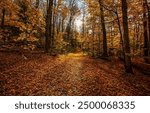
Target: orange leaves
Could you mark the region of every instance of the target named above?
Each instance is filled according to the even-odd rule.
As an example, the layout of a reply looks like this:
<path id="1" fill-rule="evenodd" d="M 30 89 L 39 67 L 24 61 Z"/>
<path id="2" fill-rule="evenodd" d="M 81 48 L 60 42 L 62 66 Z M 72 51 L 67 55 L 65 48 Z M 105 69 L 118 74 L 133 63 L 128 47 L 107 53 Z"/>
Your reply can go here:
<path id="1" fill-rule="evenodd" d="M 130 75 L 128 76 L 123 74 L 123 70 L 122 65 L 119 61 L 113 62 L 109 62 L 104 60 L 96 59 L 92 59 L 86 56 L 81 53 L 73 53 L 66 56 L 64 55 L 62 60 L 60 61 L 61 55 L 60 58 L 56 57 L 52 57 L 46 54 L 25 54 L 26 60 L 20 55 L 16 53 L 4 53 L 0 52 L 0 64 L 4 65 L 0 65 L 0 82 L 3 86 L 3 88 L 0 92 L 0 95 L 44 95 L 58 95 L 75 95 L 77 96 L 82 95 L 87 96 L 106 95 L 110 96 L 111 95 L 115 96 L 118 95 L 149 95 L 150 89 L 150 78 L 137 72 L 135 75 Z M 121 64 L 117 66 L 115 63 Z"/>
<path id="2" fill-rule="evenodd" d="M 4 24 L 4 25 L 8 27 L 5 27 L 5 32 L 6 30 L 8 31 L 4 33 L 3 31 L 2 35 L 3 34 L 7 33 L 8 36 L 12 38 L 11 39 L 15 41 L 15 43 L 18 43 L 22 42 L 22 46 L 19 46 L 26 49 L 27 49 L 28 45 L 30 49 L 33 49 L 35 46 L 35 42 L 37 42 L 40 37 L 39 33 L 43 33 L 45 30 L 45 21 L 43 13 L 40 9 L 36 9 L 31 3 L 29 0 L 21 0 L 17 1 L 7 0 L 2 0 L 4 1 L 0 2 L 0 10 L 5 9 L 6 9 Z M 18 33 L 13 33 L 16 31 Z M 3 38 L 7 38 L 6 36 Z M 26 41 L 26 43 L 23 42 Z M 2 16 L 1 14 L 0 16 Z M 13 44 L 15 45 L 17 44 Z"/>

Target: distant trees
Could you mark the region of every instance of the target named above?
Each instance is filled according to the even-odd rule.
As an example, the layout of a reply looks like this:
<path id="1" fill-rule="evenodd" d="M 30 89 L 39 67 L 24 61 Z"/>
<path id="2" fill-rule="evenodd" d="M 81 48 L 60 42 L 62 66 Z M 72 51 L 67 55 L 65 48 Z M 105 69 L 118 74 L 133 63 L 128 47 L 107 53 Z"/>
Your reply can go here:
<path id="1" fill-rule="evenodd" d="M 67 50 L 65 51 L 69 51 L 74 48 L 75 48 L 75 43 L 74 30 L 76 33 L 75 28 L 75 19 L 80 12 L 79 8 L 78 7 L 77 0 L 72 0 L 68 1 L 58 0 L 59 1 L 54 0 L 50 0 L 51 1 L 47 2 L 48 4 L 47 10 L 46 23 L 46 33 L 45 50 L 47 53 L 50 48 L 50 52 L 55 51 L 53 50 L 62 48 Z M 57 43 L 58 45 L 58 40 L 62 42 L 59 43 L 59 45 L 65 46 L 63 47 L 57 45 Z M 61 39 L 58 39 L 59 38 Z"/>
<path id="2" fill-rule="evenodd" d="M 59 52 L 64 51 L 66 51 L 76 46 L 76 41 L 75 34 L 76 36 L 77 32 L 75 29 L 75 20 L 78 15 L 79 15 L 80 11 L 78 7 L 78 5 L 77 0 L 66 1 L 60 0 L 49 0 L 45 1 L 35 0 L 2 0 L 0 3 L 0 11 L 3 13 L 0 13 L 0 26 L 3 30 L 4 31 L 0 30 L 0 34 L 2 34 L 1 39 L 0 38 L 1 43 L 6 42 L 6 38 L 10 40 L 7 40 L 7 44 L 14 43 L 13 46 L 18 46 L 23 49 L 31 48 L 33 49 L 37 47 L 44 47 L 46 52 L 59 51 Z"/>

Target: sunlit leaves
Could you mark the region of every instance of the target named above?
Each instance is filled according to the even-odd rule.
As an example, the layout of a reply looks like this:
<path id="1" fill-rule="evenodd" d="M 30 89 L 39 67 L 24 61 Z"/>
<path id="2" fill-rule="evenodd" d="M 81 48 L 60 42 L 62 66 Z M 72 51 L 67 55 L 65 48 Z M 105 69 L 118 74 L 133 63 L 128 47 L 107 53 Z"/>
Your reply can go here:
<path id="1" fill-rule="evenodd" d="M 1 2 L 0 1 L 0 6 L 3 6 L 0 9 L 0 10 L 5 9 L 6 9 L 5 20 L 5 25 L 10 26 L 15 29 L 19 28 L 18 34 L 20 35 L 16 36 L 12 36 L 12 38 L 16 43 L 21 41 L 24 42 L 26 40 L 27 43 L 22 43 L 23 45 L 19 47 L 27 48 L 29 44 L 30 46 L 28 47 L 33 49 L 34 46 L 35 48 L 35 42 L 39 41 L 40 35 L 39 33 L 44 33 L 45 29 L 45 21 L 42 10 L 38 9 L 37 9 L 33 6 L 29 0 L 22 0 L 18 1 L 18 0 L 14 2 L 10 0 L 5 0 Z M 13 34 L 9 34 L 10 36 Z M 8 30 L 9 31 L 12 29 Z M 3 37 L 6 38 L 8 37 Z M 8 32 L 7 33 L 8 35 Z M 32 47 L 31 46 L 32 44 Z"/>

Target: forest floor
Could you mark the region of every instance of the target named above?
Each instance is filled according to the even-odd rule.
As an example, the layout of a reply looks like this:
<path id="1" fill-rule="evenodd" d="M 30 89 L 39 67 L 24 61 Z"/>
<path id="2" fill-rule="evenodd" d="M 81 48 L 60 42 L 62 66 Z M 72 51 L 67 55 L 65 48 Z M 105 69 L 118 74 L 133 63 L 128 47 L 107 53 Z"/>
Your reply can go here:
<path id="1" fill-rule="evenodd" d="M 0 95 L 15 95 L 13 96 L 22 95 L 30 96 L 37 95 L 43 96 L 50 95 L 48 96 L 55 95 L 53 96 L 65 95 L 78 96 L 82 95 L 87 96 L 102 96 L 100 95 L 107 96 L 132 95 L 150 95 L 150 76 L 141 74 L 138 70 L 134 69 L 134 74 L 125 74 L 123 64 L 117 60 L 112 61 L 108 61 L 100 59 L 94 59 L 87 56 L 81 53 L 71 53 L 67 55 L 53 56 L 48 55 L 43 53 L 41 54 L 29 54 L 21 55 L 18 53 L 14 53 L 0 52 Z"/>

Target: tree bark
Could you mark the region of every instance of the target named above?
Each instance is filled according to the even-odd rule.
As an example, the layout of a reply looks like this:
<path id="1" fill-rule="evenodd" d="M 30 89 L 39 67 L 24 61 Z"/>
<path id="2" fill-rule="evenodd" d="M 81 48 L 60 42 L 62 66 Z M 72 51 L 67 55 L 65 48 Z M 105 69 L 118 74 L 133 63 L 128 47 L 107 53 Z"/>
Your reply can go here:
<path id="1" fill-rule="evenodd" d="M 1 28 L 4 29 L 5 23 L 5 14 L 6 12 L 5 7 L 2 11 L 2 17 Z"/>
<path id="2" fill-rule="evenodd" d="M 85 15 L 86 17 L 85 13 L 85 9 L 84 8 L 83 15 L 82 22 L 83 20 L 82 27 L 82 36 L 84 39 L 85 35 Z"/>
<path id="3" fill-rule="evenodd" d="M 127 4 L 127 0 L 123 0 L 121 1 L 122 3 L 122 11 L 123 25 L 123 31 L 124 45 L 125 59 L 125 69 L 127 73 L 133 73 L 131 61 L 130 50 L 130 42 L 129 38 L 128 23 L 128 14 L 127 13 L 128 9 Z"/>
<path id="4" fill-rule="evenodd" d="M 55 11 L 53 11 L 52 16 L 53 23 L 52 26 L 52 31 L 51 44 L 53 50 L 55 48 L 54 45 L 55 47 L 54 43 L 55 35 L 55 31 L 56 23 L 55 25 L 56 21 Z M 56 0 L 54 0 L 53 7 L 54 10 L 56 7 Z"/>
<path id="5" fill-rule="evenodd" d="M 35 7 L 38 8 L 39 6 L 40 1 L 38 0 L 36 0 L 36 4 Z"/>
<path id="6" fill-rule="evenodd" d="M 150 55 L 150 7 L 147 1 L 148 0 L 145 0 L 146 6 L 147 6 L 148 18 L 148 35 L 149 39 L 148 44 L 149 45 L 148 50 L 148 55 Z"/>
<path id="7" fill-rule="evenodd" d="M 95 44 L 94 45 L 95 41 L 95 20 L 93 18 L 92 28 L 92 32 L 93 30 L 92 35 L 92 55 L 94 58 L 95 54 L 95 46 L 94 48 Z"/>
<path id="8" fill-rule="evenodd" d="M 51 44 L 52 34 L 51 36 L 52 32 L 52 12 L 53 0 L 50 0 L 47 8 L 46 22 L 46 29 L 45 36 L 46 34 L 45 47 L 45 52 L 49 52 L 50 47 L 51 49 Z"/>
<path id="9" fill-rule="evenodd" d="M 144 0 L 143 7 L 143 22 L 144 36 L 144 56 L 148 56 L 148 32 L 147 25 L 148 27 L 147 22 L 146 8 L 146 4 Z"/>
<path id="10" fill-rule="evenodd" d="M 104 13 L 103 8 L 101 4 L 102 4 L 102 0 L 99 0 L 100 12 L 101 19 L 101 23 L 103 35 L 103 57 L 108 57 L 107 47 L 107 43 L 106 32 L 105 21 L 104 17 Z"/>

